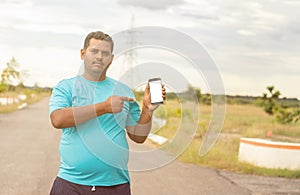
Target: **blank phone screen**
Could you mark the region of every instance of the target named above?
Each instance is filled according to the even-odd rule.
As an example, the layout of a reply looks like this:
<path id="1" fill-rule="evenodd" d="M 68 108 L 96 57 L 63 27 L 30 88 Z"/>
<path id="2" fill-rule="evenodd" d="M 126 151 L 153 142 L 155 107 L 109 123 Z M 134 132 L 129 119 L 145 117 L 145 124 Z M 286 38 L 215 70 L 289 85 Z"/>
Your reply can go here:
<path id="1" fill-rule="evenodd" d="M 149 82 L 150 87 L 151 103 L 161 103 L 163 102 L 162 93 L 162 87 L 161 80 L 153 80 Z"/>

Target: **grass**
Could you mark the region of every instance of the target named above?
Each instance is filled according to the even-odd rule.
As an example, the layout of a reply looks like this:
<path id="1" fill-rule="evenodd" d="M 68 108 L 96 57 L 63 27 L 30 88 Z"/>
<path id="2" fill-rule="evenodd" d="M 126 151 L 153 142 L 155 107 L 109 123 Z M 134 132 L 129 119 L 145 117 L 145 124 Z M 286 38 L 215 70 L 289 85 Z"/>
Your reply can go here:
<path id="1" fill-rule="evenodd" d="M 43 98 L 50 95 L 50 93 L 48 92 L 41 92 L 39 93 L 35 92 L 37 93 L 32 93 L 29 98 L 28 97 L 26 101 L 21 101 L 17 103 L 6 105 L 1 105 L 0 103 L 0 113 L 8 113 L 13 112 L 17 110 L 18 110 L 18 106 L 22 104 L 22 103 L 26 103 L 31 104 L 37 102 Z M 3 97 L 13 97 L 17 95 L 15 94 L 13 94 L 12 92 L 8 94 L 2 94 Z"/>
<path id="2" fill-rule="evenodd" d="M 241 173 L 274 176 L 293 178 L 300 178 L 300 170 L 272 169 L 257 167 L 250 164 L 239 162 L 238 157 L 239 143 L 240 137 L 253 137 L 266 139 L 270 139 L 267 135 L 268 130 L 273 132 L 272 140 L 278 141 L 295 142 L 300 143 L 300 121 L 296 124 L 281 125 L 275 121 L 274 117 L 268 115 L 259 107 L 251 105 L 236 105 L 228 104 L 226 110 L 226 116 L 221 133 L 216 143 L 206 155 L 201 157 L 199 154 L 199 150 L 206 132 L 208 128 L 211 115 L 211 107 L 206 105 L 200 105 L 200 118 L 196 117 L 195 108 L 195 104 L 187 102 L 183 103 L 176 100 L 168 100 L 165 104 L 160 106 L 155 112 L 155 116 L 166 119 L 166 125 L 161 128 L 156 134 L 172 139 L 177 136 L 177 141 L 181 142 L 180 137 L 186 138 L 192 135 L 194 136 L 191 143 L 186 149 L 178 158 L 181 162 L 191 163 L 214 168 L 232 171 Z M 0 113 L 7 112 L 11 112 L 17 110 L 18 103 L 13 105 L 0 106 Z M 42 98 L 49 95 L 49 93 L 38 93 L 28 99 L 28 103 L 33 103 L 38 101 Z M 182 148 L 171 147 L 164 148 L 173 154 Z M 197 129 L 195 127 L 195 122 Z"/>
<path id="3" fill-rule="evenodd" d="M 227 105 L 226 112 L 226 116 L 221 133 L 216 143 L 210 151 L 205 156 L 201 157 L 199 155 L 199 149 L 202 143 L 206 131 L 207 131 L 211 114 L 211 107 L 206 105 L 200 105 L 200 120 L 192 119 L 194 124 L 198 122 L 198 127 L 192 142 L 185 151 L 185 152 L 180 155 L 179 160 L 184 162 L 197 164 L 210 167 L 243 173 L 294 178 L 300 178 L 300 170 L 274 169 L 263 168 L 244 163 L 238 161 L 238 154 L 240 137 L 251 137 L 267 139 L 271 139 L 277 141 L 295 142 L 300 143 L 300 123 L 294 124 L 282 125 L 276 122 L 274 117 L 265 113 L 262 108 L 252 105 Z M 162 127 L 157 133 L 158 134 L 171 139 L 178 133 L 178 128 L 182 123 L 180 111 L 177 111 L 181 104 L 177 101 L 173 100 L 174 101 L 168 101 L 161 109 L 167 110 L 167 121 L 166 126 Z M 268 131 L 272 131 L 272 136 L 271 138 L 267 136 Z"/>
<path id="4" fill-rule="evenodd" d="M 3 106 L 5 105 L 0 105 L 0 113 L 8 113 L 13 112 L 17 110 L 18 110 L 18 106 L 21 104 L 17 103 L 19 104 L 13 104 L 7 105 Z"/>

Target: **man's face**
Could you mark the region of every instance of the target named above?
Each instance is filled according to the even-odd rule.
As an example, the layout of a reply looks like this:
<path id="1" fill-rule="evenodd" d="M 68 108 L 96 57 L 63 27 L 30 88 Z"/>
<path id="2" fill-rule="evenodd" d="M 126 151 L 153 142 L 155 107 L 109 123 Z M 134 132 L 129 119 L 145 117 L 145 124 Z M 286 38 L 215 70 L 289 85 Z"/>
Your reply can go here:
<path id="1" fill-rule="evenodd" d="M 106 74 L 106 72 L 113 59 L 113 55 L 111 52 L 111 45 L 109 42 L 92 38 L 89 45 L 86 50 L 82 49 L 81 52 L 81 59 L 84 60 L 84 64 L 85 72 L 94 78 L 97 77 L 99 78 L 102 74 Z"/>

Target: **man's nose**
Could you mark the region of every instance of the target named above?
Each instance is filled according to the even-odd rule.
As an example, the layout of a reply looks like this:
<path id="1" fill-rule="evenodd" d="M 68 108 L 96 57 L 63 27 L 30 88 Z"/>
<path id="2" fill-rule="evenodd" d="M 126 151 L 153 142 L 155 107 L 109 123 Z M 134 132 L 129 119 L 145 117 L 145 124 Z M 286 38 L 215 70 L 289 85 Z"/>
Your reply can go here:
<path id="1" fill-rule="evenodd" d="M 101 60 L 102 58 L 102 52 L 98 52 L 96 56 L 96 58 L 97 60 Z"/>

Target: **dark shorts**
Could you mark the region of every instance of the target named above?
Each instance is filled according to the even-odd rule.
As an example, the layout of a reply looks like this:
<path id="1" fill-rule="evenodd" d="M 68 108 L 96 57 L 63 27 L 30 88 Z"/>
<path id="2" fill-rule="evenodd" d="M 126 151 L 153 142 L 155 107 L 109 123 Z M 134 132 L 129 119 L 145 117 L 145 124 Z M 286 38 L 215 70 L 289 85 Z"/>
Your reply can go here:
<path id="1" fill-rule="evenodd" d="M 122 184 L 113 186 L 89 186 L 76 184 L 57 177 L 54 182 L 51 191 L 50 190 L 50 195 L 129 195 L 131 194 L 130 187 L 129 183 Z"/>

